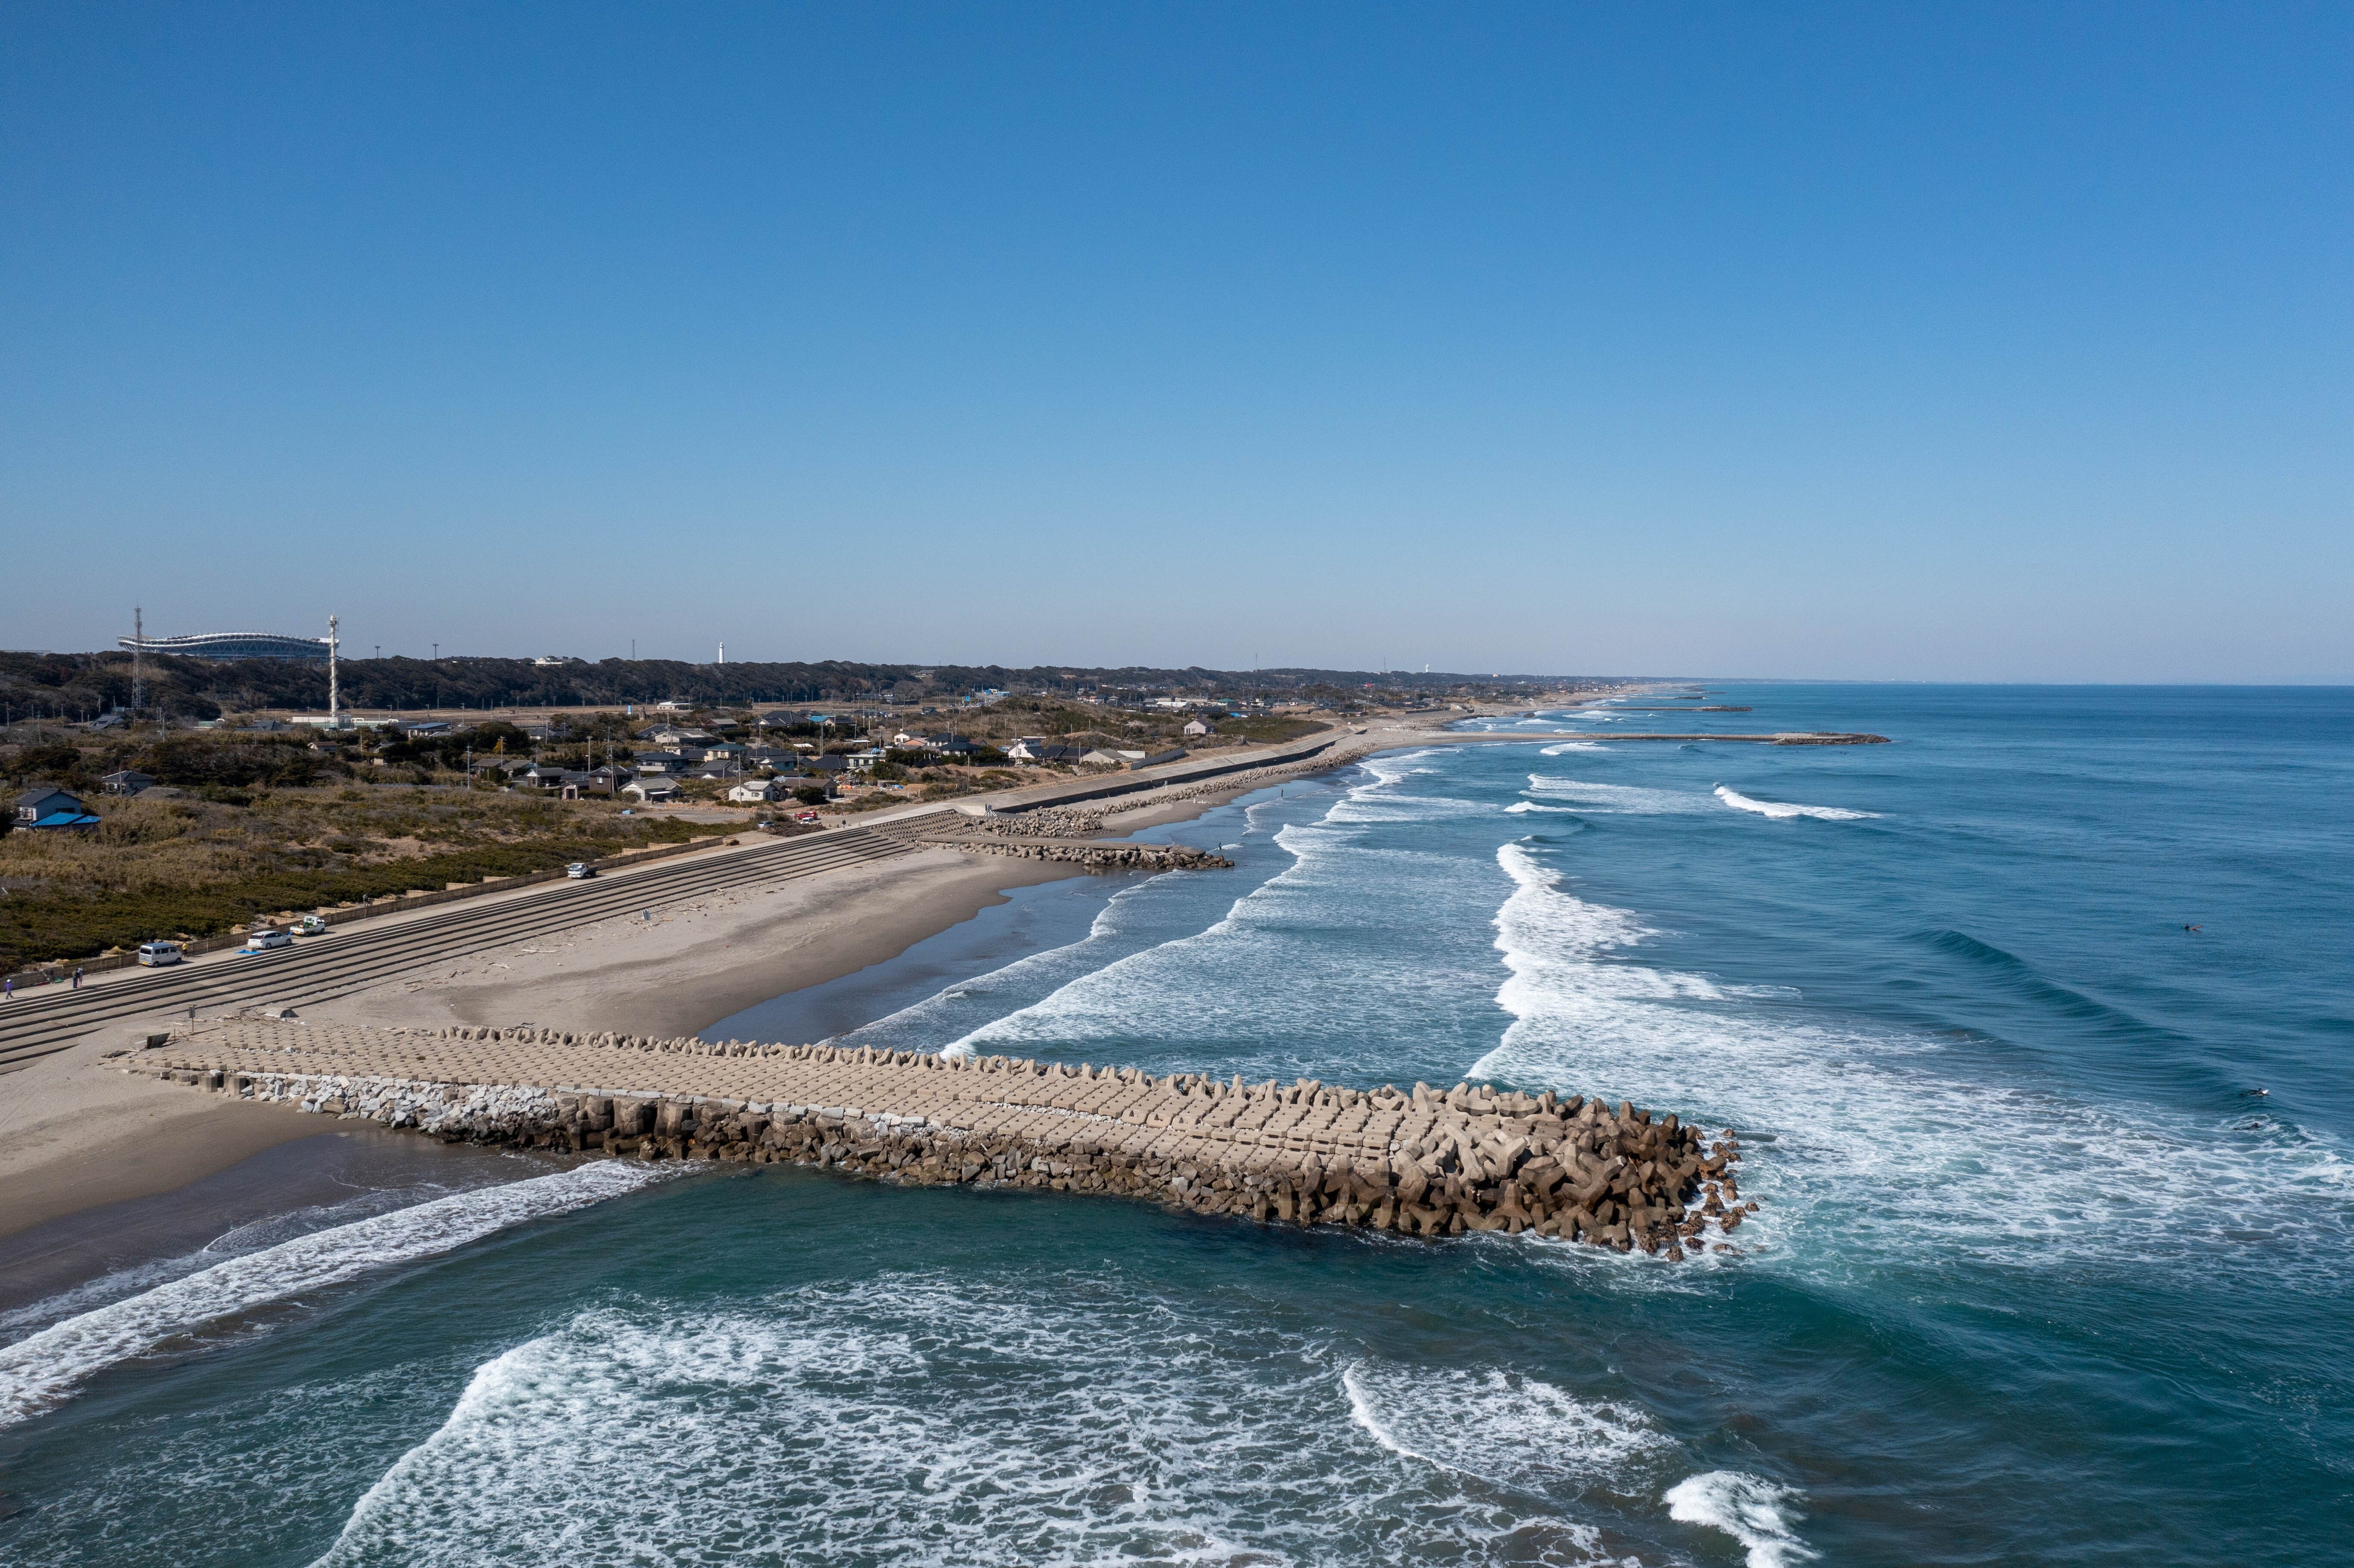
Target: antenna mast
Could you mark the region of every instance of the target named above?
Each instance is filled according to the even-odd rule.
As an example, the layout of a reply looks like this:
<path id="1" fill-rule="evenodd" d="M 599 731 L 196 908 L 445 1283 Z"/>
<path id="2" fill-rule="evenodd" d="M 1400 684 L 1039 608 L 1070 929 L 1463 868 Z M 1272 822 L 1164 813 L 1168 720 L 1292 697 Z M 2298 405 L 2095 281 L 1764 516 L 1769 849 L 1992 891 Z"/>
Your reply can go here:
<path id="1" fill-rule="evenodd" d="M 132 708 L 134 717 L 144 710 L 143 644 L 143 611 L 142 608 L 134 606 L 134 618 L 133 693 Z"/>
<path id="2" fill-rule="evenodd" d="M 338 632 L 338 617 L 332 615 L 328 618 L 329 634 L 328 640 L 330 728 L 340 728 L 340 715 L 338 662 L 339 641 Z"/>

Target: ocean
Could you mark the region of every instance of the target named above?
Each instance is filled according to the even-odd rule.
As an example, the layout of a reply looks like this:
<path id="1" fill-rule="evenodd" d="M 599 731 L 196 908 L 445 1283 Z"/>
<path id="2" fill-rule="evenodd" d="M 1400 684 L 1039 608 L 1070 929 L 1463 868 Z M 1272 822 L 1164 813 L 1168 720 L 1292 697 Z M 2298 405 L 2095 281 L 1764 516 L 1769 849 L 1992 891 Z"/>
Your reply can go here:
<path id="1" fill-rule="evenodd" d="M 756 1009 L 712 1031 L 1372 1085 L 1479 1081 L 1623 1097 L 1744 1135 L 1743 1193 L 1762 1207 L 1728 1248 L 1683 1264 L 1497 1234 L 1436 1245 L 1026 1192 L 896 1189 L 785 1168 L 514 1164 L 509 1179 L 362 1192 L 0 1316 L 0 1560 L 33 1564 L 977 1563 L 2311 1564 L 2354 1560 L 2354 691 L 1729 684 L 1751 713 L 1681 715 L 1679 730 L 1872 730 L 1893 744 L 1847 749 L 1556 738 L 1667 724 L 1634 712 L 1482 722 L 1527 737 L 1388 754 L 1145 835 L 1226 849 L 1235 871 L 1047 884 L 867 973 Z"/>

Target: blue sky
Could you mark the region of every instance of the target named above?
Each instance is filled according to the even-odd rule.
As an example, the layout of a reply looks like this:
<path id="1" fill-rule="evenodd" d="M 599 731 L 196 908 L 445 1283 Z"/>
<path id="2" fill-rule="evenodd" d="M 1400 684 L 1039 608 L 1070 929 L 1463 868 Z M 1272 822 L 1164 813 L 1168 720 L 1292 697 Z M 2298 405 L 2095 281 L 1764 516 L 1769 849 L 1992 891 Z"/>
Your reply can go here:
<path id="1" fill-rule="evenodd" d="M 8 536 L 0 645 L 101 647 L 144 604 L 151 630 L 311 629 L 336 609 L 352 642 L 411 652 L 711 655 L 1115 663 L 1305 664 L 1917 679 L 2352 680 L 2354 13 L 2343 7 L 1100 5 L 14 6 L 0 14 L 0 524 Z"/>

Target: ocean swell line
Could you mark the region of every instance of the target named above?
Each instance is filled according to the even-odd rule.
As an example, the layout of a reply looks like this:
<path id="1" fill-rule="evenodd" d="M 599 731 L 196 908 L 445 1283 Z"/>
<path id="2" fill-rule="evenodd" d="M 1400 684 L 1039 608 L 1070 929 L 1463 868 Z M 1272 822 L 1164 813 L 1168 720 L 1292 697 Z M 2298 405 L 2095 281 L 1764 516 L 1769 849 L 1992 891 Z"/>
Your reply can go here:
<path id="1" fill-rule="evenodd" d="M 661 1180 L 661 1174 L 632 1163 L 599 1160 L 567 1171 L 453 1195 L 307 1235 L 229 1260 L 47 1328 L 0 1350 L 0 1427 L 20 1423 L 60 1403 L 87 1379 L 209 1324 L 390 1266 L 445 1253 L 523 1222 L 579 1208 Z"/>

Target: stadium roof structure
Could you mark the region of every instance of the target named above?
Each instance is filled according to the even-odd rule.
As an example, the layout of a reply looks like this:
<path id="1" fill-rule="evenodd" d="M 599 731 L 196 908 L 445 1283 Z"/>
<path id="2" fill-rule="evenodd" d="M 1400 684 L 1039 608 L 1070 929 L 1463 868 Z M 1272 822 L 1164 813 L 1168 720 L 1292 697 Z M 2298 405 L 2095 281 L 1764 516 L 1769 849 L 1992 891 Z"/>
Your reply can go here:
<path id="1" fill-rule="evenodd" d="M 252 631 L 236 631 L 142 638 L 125 636 L 118 639 L 120 646 L 129 651 L 217 660 L 273 659 L 326 662 L 330 654 L 327 640 Z"/>

